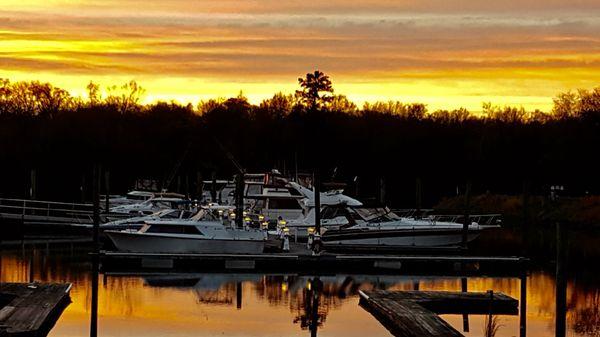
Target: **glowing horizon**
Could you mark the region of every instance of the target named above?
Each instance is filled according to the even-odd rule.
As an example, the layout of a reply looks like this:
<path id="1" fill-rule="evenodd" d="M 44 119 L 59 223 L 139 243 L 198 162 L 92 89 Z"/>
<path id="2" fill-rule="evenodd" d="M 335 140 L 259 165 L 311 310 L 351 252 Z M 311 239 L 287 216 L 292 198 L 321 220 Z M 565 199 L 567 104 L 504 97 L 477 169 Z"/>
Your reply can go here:
<path id="1" fill-rule="evenodd" d="M 171 0 L 146 3 L 136 0 L 106 1 L 72 0 L 36 0 L 12 1 L 0 0 L 0 77 L 13 81 L 36 80 L 47 82 L 70 91 L 75 96 L 83 96 L 88 82 L 93 81 L 104 87 L 135 80 L 146 89 L 145 103 L 161 100 L 196 103 L 210 98 L 236 96 L 241 90 L 254 104 L 278 92 L 293 93 L 297 86 L 296 78 L 316 69 L 322 70 L 331 77 L 337 94 L 344 94 L 360 106 L 365 102 L 394 100 L 426 103 L 430 111 L 463 107 L 478 112 L 483 102 L 549 111 L 556 93 L 581 88 L 592 88 L 600 85 L 600 5 L 594 1 L 542 1 L 527 0 L 488 4 L 473 0 L 461 1 L 460 6 L 437 0 L 425 0 L 420 2 L 375 0 L 365 2 L 336 0 L 323 4 L 305 4 L 295 0 L 273 1 L 249 1 L 229 0 L 220 2 Z"/>

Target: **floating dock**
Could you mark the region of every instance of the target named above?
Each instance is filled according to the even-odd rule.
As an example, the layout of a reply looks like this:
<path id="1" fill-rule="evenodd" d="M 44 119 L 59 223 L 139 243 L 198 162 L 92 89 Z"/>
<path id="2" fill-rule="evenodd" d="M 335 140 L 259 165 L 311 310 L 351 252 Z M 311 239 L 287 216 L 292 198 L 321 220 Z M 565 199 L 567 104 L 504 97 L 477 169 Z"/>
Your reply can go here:
<path id="1" fill-rule="evenodd" d="M 319 255 L 314 255 L 307 249 L 303 249 L 301 245 L 294 245 L 289 253 L 237 254 L 177 254 L 100 251 L 100 258 L 103 271 L 163 270 L 167 269 L 188 271 L 224 271 L 281 272 L 334 272 L 391 273 L 405 272 L 430 274 L 439 271 L 446 275 L 455 272 L 463 275 L 484 273 L 490 275 L 511 273 L 515 275 L 520 275 L 528 263 L 528 259 L 520 257 L 501 257 L 450 255 L 427 255 L 337 254 L 324 252 Z"/>
<path id="2" fill-rule="evenodd" d="M 22 337 L 33 336 L 38 337 L 46 335 L 54 325 L 70 301 L 69 293 L 71 288 L 71 284 L 52 284 L 30 283 L 0 283 L 0 336 L 17 336 Z"/>
<path id="3" fill-rule="evenodd" d="M 373 315 L 395 336 L 410 337 L 462 337 L 462 334 L 438 316 L 440 314 L 488 314 L 517 315 L 519 301 L 502 293 L 425 291 L 359 291 L 361 298 L 359 304 Z"/>

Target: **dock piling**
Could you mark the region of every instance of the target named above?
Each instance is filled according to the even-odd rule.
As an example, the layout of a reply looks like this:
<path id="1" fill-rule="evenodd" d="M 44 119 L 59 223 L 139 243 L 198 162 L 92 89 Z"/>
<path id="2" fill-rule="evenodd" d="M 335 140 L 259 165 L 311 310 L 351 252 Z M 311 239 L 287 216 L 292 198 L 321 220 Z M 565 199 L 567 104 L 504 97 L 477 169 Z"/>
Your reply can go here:
<path id="1" fill-rule="evenodd" d="M 31 169 L 30 174 L 30 188 L 29 195 L 30 199 L 35 200 L 37 197 L 37 174 L 36 169 Z"/>
<path id="2" fill-rule="evenodd" d="M 566 337 L 566 324 L 567 302 L 567 290 L 566 271 L 565 236 L 563 227 L 559 222 L 556 225 L 556 298 L 556 323 L 555 321 L 556 329 L 556 337 Z"/>
<path id="3" fill-rule="evenodd" d="M 416 211 L 415 218 L 420 219 L 421 217 L 422 189 L 421 180 L 420 176 L 416 178 L 415 186 L 415 190 L 416 196 L 415 195 L 416 201 Z"/>
<path id="4" fill-rule="evenodd" d="M 93 233 L 94 251 L 97 253 L 99 249 L 99 231 L 100 215 L 99 198 L 101 167 L 95 164 L 93 169 L 92 186 L 93 210 Z"/>
<path id="5" fill-rule="evenodd" d="M 527 276 L 526 272 L 523 272 L 520 278 L 520 307 L 519 311 L 520 317 L 520 337 L 526 337 L 526 320 L 527 314 L 526 316 L 527 290 Z"/>
<path id="6" fill-rule="evenodd" d="M 471 186 L 471 182 L 472 181 L 468 180 L 465 187 L 465 197 L 464 218 L 463 227 L 462 244 L 463 248 L 467 248 L 468 236 L 468 230 L 471 222 L 470 219 L 470 202 Z"/>

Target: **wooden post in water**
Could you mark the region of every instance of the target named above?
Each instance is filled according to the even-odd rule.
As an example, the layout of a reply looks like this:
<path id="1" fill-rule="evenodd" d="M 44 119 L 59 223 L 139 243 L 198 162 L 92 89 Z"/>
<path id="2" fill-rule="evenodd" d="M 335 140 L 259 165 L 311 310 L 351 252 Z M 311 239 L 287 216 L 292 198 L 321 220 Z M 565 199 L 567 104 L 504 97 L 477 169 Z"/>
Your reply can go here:
<path id="1" fill-rule="evenodd" d="M 557 222 L 556 227 L 556 283 L 556 320 L 555 325 L 556 337 L 566 337 L 566 324 L 567 302 L 567 295 L 566 268 L 565 237 L 564 239 L 565 234 L 561 224 Z"/>
<path id="2" fill-rule="evenodd" d="M 242 308 L 242 283 L 240 282 L 236 282 L 236 308 L 239 310 L 243 309 Z"/>
<path id="3" fill-rule="evenodd" d="M 86 184 L 86 180 L 85 173 L 83 173 L 81 177 L 80 194 L 81 192 L 81 203 L 85 203 L 85 196 Z"/>
<path id="4" fill-rule="evenodd" d="M 416 181 L 415 190 L 416 196 L 415 194 L 416 200 L 416 211 L 415 218 L 420 219 L 421 217 L 421 210 L 422 204 L 421 206 L 422 200 L 422 193 L 421 178 L 417 176 Z"/>
<path id="5" fill-rule="evenodd" d="M 487 326 L 487 332 L 486 336 L 493 336 L 492 332 L 493 330 L 493 303 L 494 295 L 493 290 L 488 290 L 487 292 L 489 295 L 489 308 Z"/>
<path id="6" fill-rule="evenodd" d="M 98 289 L 99 247 L 99 240 L 100 206 L 100 197 L 99 199 L 101 170 L 100 166 L 94 164 L 92 176 L 92 189 L 93 211 L 93 246 L 94 251 L 92 254 L 92 293 L 91 306 L 90 329 L 90 337 L 97 337 L 98 309 Z"/>
<path id="7" fill-rule="evenodd" d="M 526 317 L 527 311 L 526 313 L 527 301 L 527 274 L 525 270 L 520 279 L 520 307 L 519 311 L 520 331 L 520 337 L 526 337 Z"/>
<path id="8" fill-rule="evenodd" d="M 94 250 L 97 254 L 99 247 L 99 229 L 100 217 L 99 198 L 101 169 L 98 165 L 94 165 L 93 169 L 92 186 L 93 213 L 93 236 Z"/>
<path id="9" fill-rule="evenodd" d="M 379 197 L 379 201 L 381 205 L 385 205 L 386 203 L 386 191 L 385 178 L 381 177 L 380 180 L 379 187 L 380 185 Z"/>
<path id="10" fill-rule="evenodd" d="M 235 223 L 237 228 L 243 228 L 243 218 L 244 188 L 244 174 L 241 172 L 235 176 L 235 187 L 236 185 L 235 198 L 236 212 Z"/>
<path id="11" fill-rule="evenodd" d="M 110 209 L 110 200 L 109 202 L 110 196 L 110 173 L 107 169 L 104 173 L 104 178 L 105 198 L 105 213 L 109 213 Z"/>
<path id="12" fill-rule="evenodd" d="M 216 171 L 212 171 L 211 176 L 212 183 L 211 186 L 211 202 L 217 202 L 217 198 L 216 183 Z M 220 203 L 220 200 L 219 201 Z"/>
<path id="13" fill-rule="evenodd" d="M 30 172 L 30 191 L 29 195 L 30 199 L 35 200 L 37 197 L 37 178 L 36 169 L 32 169 Z"/>
<path id="14" fill-rule="evenodd" d="M 467 313 L 463 314 L 463 331 L 465 332 L 469 332 L 470 329 L 469 324 L 469 317 Z M 462 278 L 461 279 L 461 291 L 466 293 L 467 291 L 468 293 L 468 286 L 467 279 L 468 278 L 464 277 Z"/>
<path id="15" fill-rule="evenodd" d="M 98 282 L 99 274 L 99 257 L 96 251 L 91 255 L 92 259 L 92 268 L 91 275 L 92 273 L 91 286 L 91 294 L 90 333 L 90 337 L 97 337 L 98 323 L 98 294 L 99 280 Z"/>
<path id="16" fill-rule="evenodd" d="M 465 199 L 464 218 L 463 227 L 462 244 L 463 248 L 467 249 L 468 237 L 468 232 L 471 221 L 470 220 L 470 200 L 471 186 L 471 182 L 472 181 L 468 180 L 465 187 Z"/>
<path id="17" fill-rule="evenodd" d="M 199 170 L 196 174 L 196 200 L 197 198 L 200 202 L 202 201 L 203 183 L 202 174 Z"/>
<path id="18" fill-rule="evenodd" d="M 185 177 L 185 194 L 187 198 L 190 198 L 190 191 L 189 178 L 189 174 L 186 174 Z"/>
<path id="19" fill-rule="evenodd" d="M 314 191 L 315 213 L 315 234 L 320 234 L 321 224 L 321 212 L 320 189 L 320 181 L 319 172 L 317 169 L 314 175 L 314 183 L 313 181 L 314 187 Z"/>

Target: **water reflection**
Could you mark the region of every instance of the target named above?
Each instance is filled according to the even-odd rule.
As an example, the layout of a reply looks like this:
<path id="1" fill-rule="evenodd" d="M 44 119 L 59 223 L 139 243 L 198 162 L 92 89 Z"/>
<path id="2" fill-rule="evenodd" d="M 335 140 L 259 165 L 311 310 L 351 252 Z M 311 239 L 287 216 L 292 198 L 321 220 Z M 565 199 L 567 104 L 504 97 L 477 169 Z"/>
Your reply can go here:
<path id="1" fill-rule="evenodd" d="M 93 275 L 93 262 L 85 250 L 36 248 L 13 251 L 3 251 L 0 260 L 0 281 L 48 281 L 73 283 L 72 302 L 49 336 L 161 336 L 175 334 L 183 336 L 212 335 L 218 334 L 256 336 L 268 335 L 389 336 L 388 332 L 373 317 L 358 306 L 358 291 L 375 289 L 404 290 L 500 291 L 519 299 L 522 291 L 526 292 L 527 315 L 523 317 L 501 316 L 496 317 L 497 337 L 523 335 L 526 326 L 527 335 L 535 337 L 559 334 L 559 329 L 555 329 L 557 284 L 553 272 L 532 271 L 524 282 L 518 278 L 471 278 L 375 275 L 313 275 L 195 274 Z M 600 291 L 596 279 L 575 275 L 565 280 L 567 335 L 572 336 L 600 336 Z M 483 336 L 487 325 L 485 316 L 443 315 L 444 319 L 467 336 Z M 92 307 L 98 308 L 96 317 Z"/>

